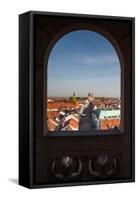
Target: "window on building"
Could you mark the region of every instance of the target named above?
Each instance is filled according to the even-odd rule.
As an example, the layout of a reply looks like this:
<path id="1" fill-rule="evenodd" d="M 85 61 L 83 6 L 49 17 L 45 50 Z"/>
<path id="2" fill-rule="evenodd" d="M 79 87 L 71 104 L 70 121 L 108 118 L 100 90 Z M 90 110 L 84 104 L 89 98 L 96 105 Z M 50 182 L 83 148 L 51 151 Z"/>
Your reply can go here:
<path id="1" fill-rule="evenodd" d="M 110 130 L 120 126 L 121 95 L 121 70 L 119 58 L 117 53 L 110 41 L 101 34 L 97 32 L 89 30 L 77 30 L 66 34 L 56 42 L 50 54 L 48 62 L 47 99 L 47 119 L 46 121 L 49 131 L 63 131 L 104 130 Z M 54 109 L 56 110 L 56 115 L 53 110 Z M 119 117 L 119 121 L 115 119 Z"/>

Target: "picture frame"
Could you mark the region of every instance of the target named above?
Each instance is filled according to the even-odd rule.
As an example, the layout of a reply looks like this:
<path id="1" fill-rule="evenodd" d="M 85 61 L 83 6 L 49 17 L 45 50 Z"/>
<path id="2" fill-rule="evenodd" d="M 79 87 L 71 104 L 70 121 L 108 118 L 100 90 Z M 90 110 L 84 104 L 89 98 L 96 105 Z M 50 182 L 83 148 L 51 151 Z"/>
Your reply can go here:
<path id="1" fill-rule="evenodd" d="M 91 15 L 59 13 L 31 11 L 19 15 L 19 184 L 26 187 L 31 188 L 52 187 L 59 186 L 82 185 L 108 183 L 130 182 L 135 181 L 135 18 L 129 17 L 119 17 Z M 48 61 L 51 51 L 58 40 L 66 34 L 76 30 L 88 30 L 97 32 L 103 35 L 111 42 L 118 54 L 121 65 L 121 126 L 120 130 L 101 130 L 97 131 L 93 130 L 76 131 L 71 134 L 67 131 L 55 131 L 51 134 L 47 134 L 47 127 L 44 121 L 46 113 L 47 105 L 47 83 L 48 76 L 47 71 Z"/>

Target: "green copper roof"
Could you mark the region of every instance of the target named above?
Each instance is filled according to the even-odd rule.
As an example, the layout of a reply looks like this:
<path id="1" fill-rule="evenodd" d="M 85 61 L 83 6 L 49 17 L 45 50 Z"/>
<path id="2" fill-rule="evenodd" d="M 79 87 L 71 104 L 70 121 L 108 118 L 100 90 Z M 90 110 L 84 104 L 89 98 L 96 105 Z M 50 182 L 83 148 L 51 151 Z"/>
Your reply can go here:
<path id="1" fill-rule="evenodd" d="M 116 118 L 120 119 L 120 109 L 116 110 L 101 110 L 99 117 L 99 119 L 103 119 L 108 118 L 110 119 L 115 118 L 116 120 Z"/>

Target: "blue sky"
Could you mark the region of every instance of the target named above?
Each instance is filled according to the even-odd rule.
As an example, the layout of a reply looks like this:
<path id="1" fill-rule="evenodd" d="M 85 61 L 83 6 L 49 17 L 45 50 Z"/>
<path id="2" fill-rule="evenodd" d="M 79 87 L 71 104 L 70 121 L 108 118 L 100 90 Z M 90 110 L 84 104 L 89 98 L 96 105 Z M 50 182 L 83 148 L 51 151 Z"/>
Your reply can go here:
<path id="1" fill-rule="evenodd" d="M 51 52 L 48 63 L 48 96 L 71 96 L 75 92 L 76 96 L 87 96 L 88 93 L 94 93 L 95 96 L 116 97 L 120 97 L 120 65 L 118 57 L 116 51 L 108 40 L 100 34 L 92 31 L 82 30 L 74 31 L 65 35 L 56 43 Z"/>

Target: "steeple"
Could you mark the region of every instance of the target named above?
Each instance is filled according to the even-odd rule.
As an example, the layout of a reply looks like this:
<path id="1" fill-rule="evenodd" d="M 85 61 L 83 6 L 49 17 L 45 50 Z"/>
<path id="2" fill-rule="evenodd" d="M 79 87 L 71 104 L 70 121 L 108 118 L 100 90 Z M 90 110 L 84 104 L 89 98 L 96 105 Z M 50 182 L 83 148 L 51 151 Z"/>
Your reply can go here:
<path id="1" fill-rule="evenodd" d="M 91 102 L 93 102 L 94 98 L 94 94 L 92 93 L 88 93 L 88 100 Z"/>
<path id="2" fill-rule="evenodd" d="M 75 93 L 76 92 L 73 92 L 73 96 L 70 97 L 70 102 L 74 104 L 78 103 L 77 102 L 77 99 Z"/>

